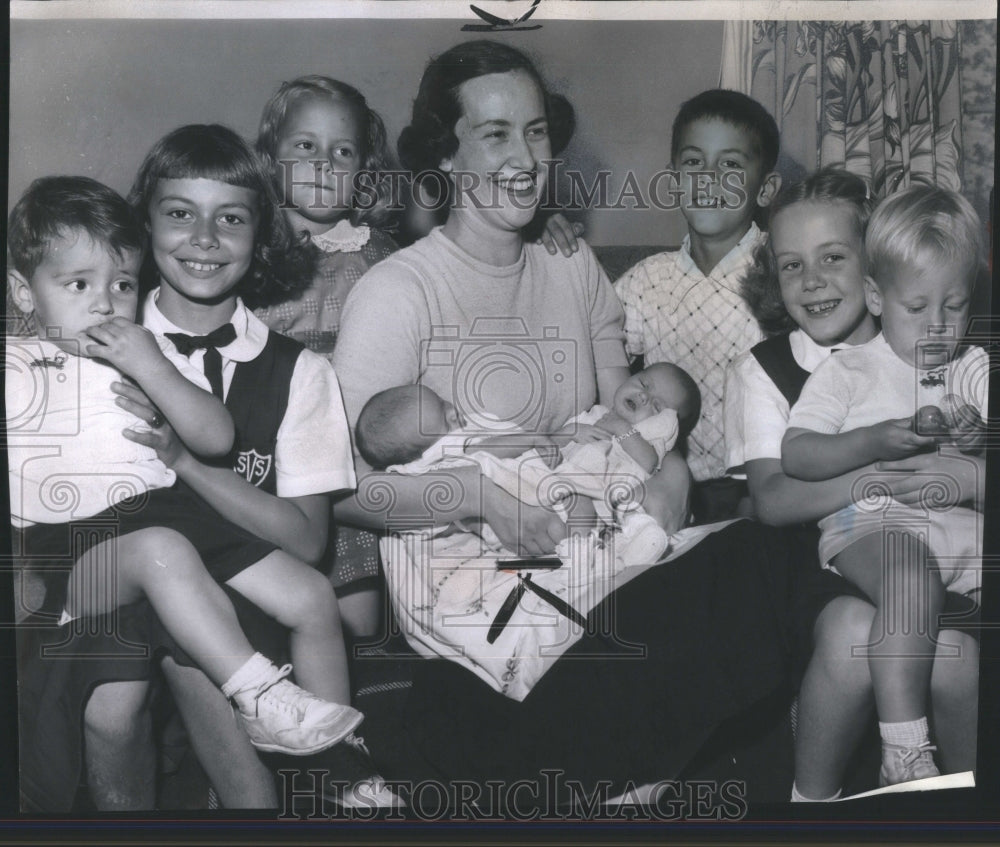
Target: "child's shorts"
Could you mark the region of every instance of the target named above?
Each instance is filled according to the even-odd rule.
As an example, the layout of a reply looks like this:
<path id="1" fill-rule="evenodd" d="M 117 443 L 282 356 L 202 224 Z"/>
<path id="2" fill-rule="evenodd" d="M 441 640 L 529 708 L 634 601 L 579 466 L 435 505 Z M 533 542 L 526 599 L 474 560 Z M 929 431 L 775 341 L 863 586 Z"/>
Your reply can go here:
<path id="1" fill-rule="evenodd" d="M 851 597 L 872 605 L 871 601 L 862 590 L 831 568 L 821 568 L 817 556 L 818 529 L 814 526 L 787 527 L 785 532 L 796 553 L 799 564 L 792 590 L 791 619 L 792 623 L 791 632 L 796 671 L 800 675 L 805 671 L 815 646 L 814 630 L 818 617 L 830 603 L 840 597 Z M 939 623 L 940 629 L 959 630 L 979 640 L 980 610 L 977 595 L 969 596 L 947 589 Z"/>
<path id="2" fill-rule="evenodd" d="M 801 583 L 802 589 L 799 597 L 801 621 L 809 626 L 805 632 L 810 650 L 814 646 L 812 630 L 818 617 L 828 604 L 839 597 L 853 597 L 871 604 L 870 600 L 862 590 L 832 569 L 822 569 L 811 574 Z M 940 629 L 955 630 L 967 633 L 978 641 L 981 619 L 981 612 L 977 592 L 970 595 L 957 593 L 952 590 L 946 590 L 944 604 L 938 623 Z"/>
<path id="3" fill-rule="evenodd" d="M 97 543 L 149 527 L 164 527 L 176 530 L 190 540 L 214 578 L 223 582 L 269 554 L 276 547 L 229 523 L 187 486 L 179 483 L 173 488 L 156 490 L 87 519 L 67 524 L 32 526 L 15 537 L 14 555 L 45 579 L 46 599 L 17 628 L 21 798 L 24 808 L 48 812 L 68 812 L 72 807 L 83 762 L 83 709 L 91 692 L 101 683 L 151 680 L 160 654 L 171 653 L 181 664 L 191 664 L 161 626 L 147 600 L 132 603 L 102 615 L 58 623 L 65 605 L 68 576 L 77 558 Z M 252 619 L 266 625 L 274 622 L 234 592 L 231 596 L 239 614 L 242 605 L 253 611 Z M 254 640 L 247 623 L 241 618 L 242 629 Z"/>
<path id="4" fill-rule="evenodd" d="M 980 588 L 981 557 L 983 524 L 981 514 L 971 509 L 958 507 L 942 510 L 910 508 L 888 499 L 870 504 L 856 504 L 841 510 L 819 522 L 822 533 L 819 546 L 819 556 L 823 566 L 835 571 L 831 563 L 835 556 L 863 537 L 882 533 L 884 529 L 902 530 L 924 539 L 940 570 L 941 580 L 947 590 L 965 595 Z"/>
<path id="5" fill-rule="evenodd" d="M 154 490 L 123 501 L 92 517 L 63 524 L 36 524 L 15 535 L 14 556 L 42 576 L 46 590 L 44 612 L 59 614 L 65 606 L 69 575 L 76 561 L 91 548 L 112 538 L 121 537 L 140 530 L 158 527 L 174 530 L 191 542 L 209 573 L 222 584 L 275 550 L 277 546 L 261 539 L 227 521 L 187 485 L 178 482 L 174 487 Z"/>

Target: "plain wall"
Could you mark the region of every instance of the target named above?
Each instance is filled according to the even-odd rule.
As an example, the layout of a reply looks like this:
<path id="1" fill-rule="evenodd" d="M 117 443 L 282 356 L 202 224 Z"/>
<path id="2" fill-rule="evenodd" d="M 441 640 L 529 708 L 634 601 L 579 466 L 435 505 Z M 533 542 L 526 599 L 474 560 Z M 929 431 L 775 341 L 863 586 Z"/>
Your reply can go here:
<path id="1" fill-rule="evenodd" d="M 9 205 L 38 176 L 60 173 L 89 175 L 125 193 L 146 151 L 164 133 L 186 123 L 220 122 L 252 138 L 264 102 L 281 82 L 305 73 L 322 73 L 356 85 L 385 119 L 393 144 L 406 121 L 427 59 L 459 42 L 481 36 L 460 31 L 462 22 L 447 20 L 340 20 L 167 20 L 11 21 Z M 669 126 L 681 101 L 719 82 L 723 25 L 721 21 L 553 22 L 533 31 L 489 35 L 530 52 L 553 88 L 568 96 L 577 110 L 577 131 L 564 156 L 567 169 L 578 168 L 589 182 L 598 169 L 610 169 L 609 196 L 615 200 L 630 169 L 642 187 L 669 162 Z M 585 217 L 588 241 L 596 245 L 679 244 L 685 228 L 679 211 L 623 209 L 591 210 Z"/>

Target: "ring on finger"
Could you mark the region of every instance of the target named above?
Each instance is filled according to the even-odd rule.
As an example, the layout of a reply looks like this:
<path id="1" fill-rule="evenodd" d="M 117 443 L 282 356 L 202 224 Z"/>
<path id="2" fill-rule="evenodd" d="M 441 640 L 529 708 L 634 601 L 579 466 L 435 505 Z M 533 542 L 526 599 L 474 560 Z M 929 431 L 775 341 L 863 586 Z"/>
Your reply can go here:
<path id="1" fill-rule="evenodd" d="M 155 429 L 159 428 L 166 422 L 162 415 L 158 413 L 154 413 L 152 417 L 149 422 L 150 426 Z"/>

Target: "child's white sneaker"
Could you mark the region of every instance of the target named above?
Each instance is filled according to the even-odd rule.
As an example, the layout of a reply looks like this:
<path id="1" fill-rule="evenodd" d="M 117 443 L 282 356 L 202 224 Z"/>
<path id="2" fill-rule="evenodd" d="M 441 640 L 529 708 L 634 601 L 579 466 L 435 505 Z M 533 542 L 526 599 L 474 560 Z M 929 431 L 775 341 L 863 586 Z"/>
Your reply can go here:
<path id="1" fill-rule="evenodd" d="M 916 747 L 907 747 L 883 742 L 882 753 L 882 764 L 880 769 L 879 784 L 882 787 L 936 776 L 940 773 L 931 754 L 937 748 L 928 742 Z"/>
<path id="2" fill-rule="evenodd" d="M 338 788 L 346 782 L 346 788 L 336 791 L 336 800 L 343 808 L 399 808 L 403 805 L 402 801 L 386 784 L 384 778 L 380 776 L 363 738 L 350 734 L 337 746 L 331 751 L 334 768 L 330 775 L 338 781 Z"/>
<path id="3" fill-rule="evenodd" d="M 253 745 L 259 750 L 296 755 L 308 755 L 327 749 L 347 737 L 363 721 L 363 715 L 352 707 L 323 700 L 286 679 L 292 668 L 290 664 L 280 668 L 272 666 L 273 671 L 257 681 L 255 685 L 233 695 L 244 719 L 247 733 Z"/>

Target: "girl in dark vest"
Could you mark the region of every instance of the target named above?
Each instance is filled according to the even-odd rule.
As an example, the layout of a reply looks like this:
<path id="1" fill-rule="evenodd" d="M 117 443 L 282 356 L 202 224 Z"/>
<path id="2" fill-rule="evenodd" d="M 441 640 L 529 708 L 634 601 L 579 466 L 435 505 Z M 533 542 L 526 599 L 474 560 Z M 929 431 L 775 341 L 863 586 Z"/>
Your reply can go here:
<path id="1" fill-rule="evenodd" d="M 771 208 L 770 241 L 759 247 L 742 291 L 764 330 L 774 334 L 736 359 L 727 370 L 725 390 L 725 429 L 728 470 L 746 475 L 756 518 L 768 524 L 793 527 L 800 541 L 803 559 L 812 563 L 800 586 L 799 623 L 806 629 L 813 651 L 803 678 L 799 696 L 793 800 L 826 800 L 838 798 L 845 770 L 873 709 L 873 694 L 868 659 L 851 648 L 868 642 L 874 609 L 863 593 L 837 574 L 818 570 L 816 521 L 855 500 L 854 488 L 882 470 L 905 469 L 952 473 L 947 459 L 929 455 L 897 463 L 884 463 L 822 482 L 803 482 L 784 475 L 781 466 L 781 442 L 790 411 L 811 371 L 840 347 L 864 343 L 878 332 L 864 300 L 863 238 L 872 203 L 865 181 L 843 170 L 828 168 L 780 191 Z M 951 629 L 939 633 L 939 657 L 960 648 L 959 658 L 935 662 L 932 686 L 940 754 L 950 772 L 974 767 L 978 646 L 971 636 Z M 916 497 L 914 474 L 884 476 L 895 497 Z"/>
<path id="2" fill-rule="evenodd" d="M 143 309 L 144 326 L 170 339 L 206 377 L 233 416 L 237 437 L 230 457 L 214 465 L 190 455 L 166 424 L 134 439 L 153 448 L 181 480 L 231 522 L 308 563 L 316 563 L 326 549 L 330 508 L 329 493 L 353 488 L 355 480 L 349 434 L 335 374 L 327 359 L 270 330 L 244 305 L 294 296 L 296 286 L 309 284 L 316 250 L 292 234 L 278 208 L 270 176 L 248 146 L 226 127 L 197 125 L 180 128 L 158 141 L 141 166 L 129 198 L 146 221 L 151 240 L 149 276 L 158 287 L 149 293 Z M 255 572 L 253 566 L 230 581 L 230 595 L 253 646 L 279 660 L 288 647 L 298 675 L 321 679 L 315 691 L 340 703 L 350 703 L 348 668 L 336 600 L 328 580 L 315 570 L 304 581 L 291 572 Z M 161 664 L 197 753 L 224 807 L 275 807 L 274 780 L 233 718 L 229 704 L 187 660 L 149 615 L 135 614 L 132 627 L 157 656 L 167 653 Z M 153 766 L 146 705 L 149 670 L 128 676 L 92 677 L 98 684 L 86 704 L 84 726 L 88 777 L 106 797 L 124 796 L 131 808 L 151 808 L 151 797 L 130 797 L 129 776 L 148 786 Z M 324 764 L 349 783 L 375 777 L 375 769 L 361 740 L 352 734 L 330 751 Z M 317 610 L 307 631 L 278 627 L 252 603 L 268 594 L 299 610 Z M 120 404 L 148 422 L 162 421 L 143 394 L 128 384 L 117 384 Z"/>

